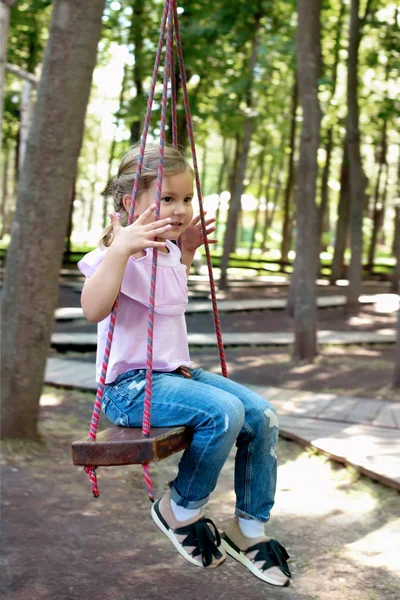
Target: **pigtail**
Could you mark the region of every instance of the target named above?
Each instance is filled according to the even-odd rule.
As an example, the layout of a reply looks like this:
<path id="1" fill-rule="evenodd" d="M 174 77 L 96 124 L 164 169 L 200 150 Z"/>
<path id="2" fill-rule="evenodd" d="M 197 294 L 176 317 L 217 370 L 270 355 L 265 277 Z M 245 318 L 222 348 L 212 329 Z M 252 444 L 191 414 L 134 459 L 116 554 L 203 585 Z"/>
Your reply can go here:
<path id="1" fill-rule="evenodd" d="M 127 225 L 128 221 L 128 214 L 123 203 L 123 199 L 125 195 L 131 195 L 136 174 L 140 151 L 139 145 L 131 148 L 123 158 L 120 165 L 117 175 L 109 180 L 102 193 L 103 198 L 113 197 L 113 201 L 114 211 L 120 213 L 120 223 L 123 227 Z M 157 146 L 147 146 L 145 152 L 141 175 L 139 182 L 137 193 L 137 199 L 145 190 L 149 189 L 152 183 L 157 177 L 158 172 L 159 150 Z M 189 170 L 193 174 L 192 169 L 181 152 L 177 149 L 171 146 L 165 146 L 164 153 L 164 176 L 173 175 Z M 111 223 L 103 232 L 100 242 L 101 247 L 109 247 L 113 240 L 113 228 Z"/>
<path id="2" fill-rule="evenodd" d="M 113 197 L 114 210 L 116 210 L 116 205 L 118 202 L 118 176 L 110 179 L 102 192 L 102 195 L 104 198 Z M 100 242 L 100 247 L 109 247 L 113 240 L 113 229 L 112 224 L 109 224 L 104 230 L 101 237 Z"/>

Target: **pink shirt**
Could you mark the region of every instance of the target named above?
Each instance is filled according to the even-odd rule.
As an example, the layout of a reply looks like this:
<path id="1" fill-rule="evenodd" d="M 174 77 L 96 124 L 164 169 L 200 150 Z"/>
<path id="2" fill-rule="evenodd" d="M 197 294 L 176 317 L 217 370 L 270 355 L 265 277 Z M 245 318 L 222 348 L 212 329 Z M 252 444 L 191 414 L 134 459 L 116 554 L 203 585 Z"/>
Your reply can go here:
<path id="1" fill-rule="evenodd" d="M 181 253 L 178 246 L 167 240 L 168 254 L 159 251 L 157 273 L 153 341 L 153 370 L 171 372 L 181 365 L 190 367 L 192 363 L 189 354 L 185 316 L 184 315 L 188 301 L 186 266 L 181 263 Z M 146 255 L 140 259 L 129 258 L 121 286 L 121 291 L 106 379 L 106 383 L 111 383 L 120 375 L 131 369 L 146 369 L 146 361 L 148 310 L 153 249 L 145 250 Z M 85 256 L 77 265 L 86 278 L 92 276 L 107 253 L 108 249 L 96 249 Z M 96 367 L 96 377 L 99 381 L 105 346 L 110 319 L 110 315 L 98 324 L 98 337 Z"/>

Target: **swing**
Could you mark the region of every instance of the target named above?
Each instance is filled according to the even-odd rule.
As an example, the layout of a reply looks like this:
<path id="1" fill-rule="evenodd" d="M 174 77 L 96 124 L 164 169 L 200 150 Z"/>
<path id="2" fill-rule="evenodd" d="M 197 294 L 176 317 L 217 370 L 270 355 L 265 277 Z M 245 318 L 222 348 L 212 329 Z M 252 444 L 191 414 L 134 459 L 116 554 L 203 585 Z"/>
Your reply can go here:
<path id="1" fill-rule="evenodd" d="M 100 495 L 97 483 L 96 467 L 135 464 L 142 464 L 148 496 L 153 503 L 154 496 L 148 463 L 161 460 L 188 447 L 191 441 L 192 433 L 190 428 L 182 426 L 150 428 L 152 385 L 152 362 L 154 311 L 157 264 L 157 250 L 153 254 L 152 273 L 150 291 L 146 381 L 142 429 L 114 426 L 97 434 L 99 420 L 107 370 L 118 306 L 119 294 L 113 306 L 105 351 L 88 438 L 72 443 L 72 457 L 74 465 L 83 466 L 90 479 L 94 498 Z M 210 253 L 206 230 L 205 219 L 195 147 L 180 35 L 176 0 L 165 0 L 159 40 L 141 142 L 139 160 L 133 188 L 128 224 L 133 222 L 134 208 L 141 171 L 162 49 L 168 23 L 164 69 L 159 154 L 159 169 L 157 181 L 156 212 L 156 219 L 159 219 L 161 193 L 168 86 L 169 78 L 171 83 L 172 145 L 178 147 L 177 136 L 174 44 L 175 39 L 191 150 L 209 275 L 215 327 L 222 375 L 228 377 L 225 354 L 222 339 Z"/>

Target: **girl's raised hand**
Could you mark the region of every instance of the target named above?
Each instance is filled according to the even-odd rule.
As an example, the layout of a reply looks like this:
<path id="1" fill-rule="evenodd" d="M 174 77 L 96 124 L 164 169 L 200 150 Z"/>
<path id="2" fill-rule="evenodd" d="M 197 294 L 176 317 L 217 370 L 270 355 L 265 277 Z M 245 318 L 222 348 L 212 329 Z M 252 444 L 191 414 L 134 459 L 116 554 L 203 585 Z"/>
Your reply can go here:
<path id="1" fill-rule="evenodd" d="M 154 221 L 154 213 L 156 209 L 155 203 L 146 210 L 130 225 L 122 227 L 120 223 L 120 217 L 118 213 L 114 213 L 110 214 L 113 230 L 113 241 L 112 245 L 119 248 L 124 251 L 129 255 L 138 253 L 149 247 L 162 248 L 166 247 L 166 241 L 157 241 L 154 239 L 171 229 L 171 218 Z"/>
<path id="2" fill-rule="evenodd" d="M 199 215 L 193 218 L 189 226 L 181 236 L 181 242 L 182 250 L 187 252 L 194 253 L 200 246 L 204 244 L 204 235 L 201 220 L 201 216 Z M 207 238 L 209 244 L 213 244 L 218 242 L 218 240 L 208 238 L 208 236 L 216 230 L 216 226 L 212 224 L 216 222 L 216 218 L 210 218 L 205 220 L 205 235 Z"/>

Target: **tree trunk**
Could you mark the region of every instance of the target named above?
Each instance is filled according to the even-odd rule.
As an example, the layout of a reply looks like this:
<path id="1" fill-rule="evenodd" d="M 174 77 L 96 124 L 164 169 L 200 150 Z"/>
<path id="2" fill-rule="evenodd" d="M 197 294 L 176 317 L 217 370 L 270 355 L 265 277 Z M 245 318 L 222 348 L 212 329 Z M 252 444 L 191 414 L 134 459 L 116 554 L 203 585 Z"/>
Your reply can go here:
<path id="1" fill-rule="evenodd" d="M 216 237 L 219 239 L 220 217 L 220 208 L 221 202 L 220 197 L 223 190 L 223 184 L 226 172 L 227 172 L 229 156 L 227 140 L 224 136 L 223 140 L 222 153 L 222 161 L 220 167 L 217 188 L 217 194 L 219 195 L 218 204 L 215 216 L 216 220 Z"/>
<path id="2" fill-rule="evenodd" d="M 329 225 L 329 189 L 328 185 L 330 173 L 331 161 L 332 153 L 334 145 L 333 138 L 333 126 L 330 126 L 328 130 L 326 145 L 325 144 L 326 159 L 322 175 L 321 186 L 321 202 L 318 211 L 318 236 L 319 244 L 317 245 L 318 261 L 319 263 L 319 254 L 323 247 L 322 235 L 326 232 L 330 230 Z M 334 56 L 331 76 L 333 84 L 331 97 L 331 101 L 335 99 L 337 84 L 337 75 L 340 58 L 340 54 L 343 20 L 346 9 L 346 5 L 343 1 L 340 6 L 340 11 L 337 23 Z"/>
<path id="3" fill-rule="evenodd" d="M 275 170 L 275 158 L 272 158 L 269 170 L 267 183 L 265 191 L 266 206 L 265 211 L 263 227 L 262 234 L 262 238 L 261 253 L 265 252 L 267 245 L 267 233 L 272 221 L 275 210 L 277 195 L 277 190 L 280 184 L 280 171 L 282 164 L 282 162 L 278 168 L 277 183 L 275 190 L 273 204 L 271 211 L 269 208 L 270 201 L 269 203 L 270 192 L 273 178 Z"/>
<path id="4" fill-rule="evenodd" d="M 396 206 L 395 209 L 394 237 L 395 261 L 396 260 L 395 266 L 393 271 L 392 278 L 391 289 L 392 293 L 399 293 L 400 289 L 400 206 Z"/>
<path id="5" fill-rule="evenodd" d="M 288 261 L 288 253 L 290 248 L 291 228 L 291 219 L 290 202 L 294 180 L 294 157 L 295 149 L 296 127 L 296 117 L 298 101 L 298 94 L 297 75 L 293 86 L 292 93 L 291 127 L 290 136 L 290 149 L 288 157 L 287 178 L 286 188 L 284 193 L 283 210 L 282 238 L 281 247 L 281 260 L 283 263 Z M 284 270 L 283 265 L 282 266 L 282 270 Z"/>
<path id="6" fill-rule="evenodd" d="M 395 213 L 394 220 L 393 252 L 395 256 L 396 262 L 393 273 L 392 278 L 391 291 L 394 293 L 399 293 L 400 283 L 400 200 L 397 200 L 397 204 L 394 208 Z M 400 146 L 399 148 L 398 162 L 397 181 L 397 190 L 398 192 L 397 197 L 400 198 Z"/>
<path id="7" fill-rule="evenodd" d="M 77 180 L 75 178 L 70 188 L 69 199 L 68 198 L 69 211 L 67 229 L 65 239 L 65 250 L 64 254 L 69 260 L 69 255 L 71 254 L 72 248 L 73 219 L 74 207 L 74 202 L 76 195 L 76 189 L 75 185 Z"/>
<path id="8" fill-rule="evenodd" d="M 368 254 L 368 268 L 371 273 L 373 270 L 376 247 L 379 231 L 383 223 L 383 219 L 382 219 L 385 194 L 380 195 L 380 185 L 382 173 L 385 164 L 387 166 L 387 120 L 385 117 L 383 124 L 382 137 L 378 159 L 379 166 L 374 197 L 374 202 L 372 219 L 373 223 L 372 233 L 370 243 Z M 387 182 L 388 174 L 386 174 L 386 184 Z M 387 190 L 387 185 L 385 185 L 385 189 Z"/>
<path id="9" fill-rule="evenodd" d="M 350 185 L 350 215 L 351 257 L 348 276 L 349 284 L 347 291 L 347 309 L 352 312 L 359 310 L 359 298 L 361 291 L 362 271 L 363 234 L 362 229 L 366 197 L 365 192 L 367 183 L 367 179 L 363 171 L 360 147 L 359 120 L 358 91 L 358 54 L 361 37 L 362 22 L 359 17 L 359 0 L 351 0 L 351 10 L 350 31 L 348 55 L 347 100 L 348 107 L 347 130 L 347 140 L 349 156 L 350 175 L 349 179 Z"/>
<path id="10" fill-rule="evenodd" d="M 317 161 L 320 133 L 321 112 L 318 99 L 318 82 L 321 72 L 321 50 L 320 27 L 321 0 L 315 0 L 311 3 L 307 0 L 298 0 L 298 25 L 296 37 L 297 70 L 299 86 L 299 95 L 303 113 L 303 120 L 300 144 L 300 154 L 297 175 L 296 202 L 296 255 L 294 281 L 295 314 L 294 325 L 295 340 L 293 352 L 296 359 L 312 361 L 317 352 L 316 317 L 316 260 L 315 245 L 317 241 L 317 228 L 316 185 L 318 168 Z"/>
<path id="11" fill-rule="evenodd" d="M 25 166 L 21 173 L 17 209 L 12 229 L 12 237 L 7 256 L 4 286 L 3 321 L 6 325 L 2 333 L 2 431 L 4 437 L 36 438 L 39 402 L 58 293 L 58 275 L 63 253 L 69 208 L 68 203 L 69 194 L 76 172 L 77 162 L 82 140 L 85 114 L 101 29 L 104 0 L 85 2 L 78 0 L 54 0 L 49 40 L 46 48 L 41 79 L 26 151 Z"/>
<path id="12" fill-rule="evenodd" d="M 234 194 L 231 198 L 224 241 L 224 247 L 220 265 L 221 271 L 219 286 L 221 290 L 226 289 L 227 285 L 227 271 L 229 260 L 229 255 L 236 239 L 237 221 L 238 216 L 241 206 L 241 199 L 244 189 L 244 178 L 250 146 L 250 143 L 253 130 L 253 116 L 248 116 L 245 121 L 243 143 L 239 166 L 236 175 L 234 190 Z M 246 95 L 246 101 L 248 112 L 250 114 L 253 104 L 252 90 L 253 76 L 256 63 L 258 47 L 258 33 L 262 14 L 258 11 L 255 16 L 254 27 L 254 34 L 252 42 L 252 49 L 248 67 L 250 77 Z"/>
<path id="13" fill-rule="evenodd" d="M 318 242 L 316 247 L 317 253 L 317 261 L 319 264 L 319 255 L 324 246 L 322 236 L 325 229 L 324 225 L 328 211 L 329 199 L 329 189 L 328 185 L 330 173 L 331 161 L 333 146 L 333 128 L 331 127 L 328 131 L 327 141 L 325 147 L 326 159 L 322 174 L 321 187 L 321 200 L 317 214 L 317 238 Z"/>
<path id="14" fill-rule="evenodd" d="M 340 179 L 340 190 L 336 228 L 334 251 L 331 270 L 330 282 L 333 286 L 336 281 L 344 276 L 344 257 L 348 233 L 350 209 L 349 182 L 349 168 L 347 143 L 345 139 L 344 145 Z"/>
<path id="15" fill-rule="evenodd" d="M 123 106 L 125 94 L 128 78 L 128 65 L 125 63 L 119 98 L 118 110 L 116 116 L 115 129 L 113 139 L 111 145 L 108 166 L 107 184 L 110 181 L 112 174 L 114 157 L 116 145 L 116 133 L 117 133 L 121 118 L 121 109 Z M 109 222 L 108 213 L 109 215 L 108 204 L 109 198 L 104 196 L 103 201 L 103 228 L 105 228 Z"/>
<path id="16" fill-rule="evenodd" d="M 0 132 L 3 132 L 3 116 L 5 92 L 5 74 L 7 59 L 7 49 L 9 29 L 10 15 L 11 7 L 15 4 L 16 0 L 0 0 Z M 2 144 L 2 138 L 0 138 L 0 151 Z"/>
<path id="17" fill-rule="evenodd" d="M 135 58 L 133 71 L 134 79 L 134 83 L 136 91 L 136 98 L 140 98 L 143 97 L 143 77 L 144 79 L 143 58 L 144 54 L 143 19 L 145 4 L 142 0 L 134 0 L 130 34 L 130 38 L 134 46 L 134 56 Z M 143 118 L 143 114 L 137 114 L 131 125 L 131 143 L 134 144 L 140 141 L 141 131 L 142 133 Z"/>
<path id="18" fill-rule="evenodd" d="M 260 210 L 261 197 L 263 188 L 263 184 L 265 165 L 265 158 L 266 148 L 264 144 L 259 156 L 259 184 L 257 198 L 257 205 L 255 213 L 254 220 L 251 237 L 249 250 L 248 257 L 250 259 L 253 252 L 258 225 L 258 221 Z"/>
<path id="19" fill-rule="evenodd" d="M 3 175 L 2 188 L 1 211 L 1 224 L 0 239 L 2 239 L 5 233 L 6 229 L 7 211 L 9 199 L 9 172 L 10 154 L 10 150 L 6 147 L 4 152 Z"/>
<path id="20" fill-rule="evenodd" d="M 201 189 L 203 197 L 205 197 L 206 193 L 205 194 L 205 189 L 207 170 L 207 137 L 204 142 L 203 152 L 202 159 L 201 183 Z"/>
<path id="21" fill-rule="evenodd" d="M 20 127 L 19 161 L 19 169 L 22 169 L 24 159 L 26 150 L 26 147 L 30 124 L 31 123 L 33 106 L 32 101 L 32 83 L 28 80 L 24 80 L 21 97 Z"/>
<path id="22" fill-rule="evenodd" d="M 267 207 L 264 224 L 263 232 L 262 253 L 266 251 L 267 247 L 267 237 L 268 231 L 272 226 L 282 186 L 281 175 L 285 156 L 284 152 L 285 144 L 284 138 L 283 137 L 280 152 L 280 156 L 277 168 L 277 175 L 273 197 L 271 211 L 268 210 L 269 196 L 270 196 L 269 192 L 275 170 L 273 161 L 271 165 L 265 195 L 267 203 Z"/>
<path id="23" fill-rule="evenodd" d="M 400 310 L 398 311 L 397 330 L 397 338 L 395 350 L 394 364 L 393 381 L 393 388 L 400 388 Z"/>
<path id="24" fill-rule="evenodd" d="M 98 173 L 98 148 L 96 143 L 93 150 L 93 157 L 95 168 L 91 178 L 90 187 L 90 195 L 88 211 L 87 226 L 87 233 L 90 234 L 93 224 L 94 209 L 95 205 L 96 197 L 96 184 Z"/>

